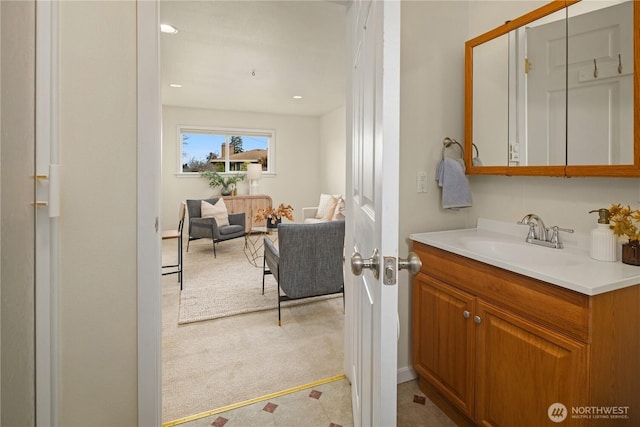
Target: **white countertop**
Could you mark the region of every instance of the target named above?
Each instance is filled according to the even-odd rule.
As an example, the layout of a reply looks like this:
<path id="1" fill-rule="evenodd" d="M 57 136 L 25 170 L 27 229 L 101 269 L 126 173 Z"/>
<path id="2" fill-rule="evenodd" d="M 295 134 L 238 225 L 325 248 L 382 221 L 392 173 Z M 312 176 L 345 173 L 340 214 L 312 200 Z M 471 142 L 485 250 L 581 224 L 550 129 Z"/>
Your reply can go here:
<path id="1" fill-rule="evenodd" d="M 593 295 L 640 284 L 640 266 L 627 265 L 620 262 L 605 262 L 592 259 L 589 255 L 589 236 L 582 234 L 560 234 L 566 248 L 560 249 L 548 248 L 524 242 L 529 227 L 479 218 L 477 228 L 410 234 L 412 240 L 514 272 L 588 295 Z M 492 247 L 509 249 L 508 255 L 505 251 L 496 254 L 491 251 Z"/>

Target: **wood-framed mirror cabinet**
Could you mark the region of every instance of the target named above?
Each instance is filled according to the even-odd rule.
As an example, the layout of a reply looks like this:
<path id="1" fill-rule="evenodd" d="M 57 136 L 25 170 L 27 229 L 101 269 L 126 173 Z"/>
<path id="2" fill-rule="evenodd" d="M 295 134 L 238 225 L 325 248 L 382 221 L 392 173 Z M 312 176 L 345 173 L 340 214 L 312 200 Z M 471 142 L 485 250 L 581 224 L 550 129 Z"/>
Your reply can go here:
<path id="1" fill-rule="evenodd" d="M 466 42 L 465 52 L 465 162 L 468 174 L 495 175 L 563 176 L 640 177 L 640 169 L 640 1 L 626 1 L 595 2 L 575 0 L 555 0 Z M 606 25 L 611 34 L 603 34 L 601 27 L 590 32 L 583 27 L 589 18 L 603 26 L 604 14 L 614 16 L 613 12 L 623 16 L 624 24 Z M 473 143 L 480 148 L 482 165 L 473 165 Z M 586 13 L 595 3 L 604 4 L 598 15 Z M 545 62 L 535 56 L 535 49 L 542 51 Z M 545 70 L 541 78 L 535 73 Z M 541 37 L 544 43 L 533 43 Z"/>

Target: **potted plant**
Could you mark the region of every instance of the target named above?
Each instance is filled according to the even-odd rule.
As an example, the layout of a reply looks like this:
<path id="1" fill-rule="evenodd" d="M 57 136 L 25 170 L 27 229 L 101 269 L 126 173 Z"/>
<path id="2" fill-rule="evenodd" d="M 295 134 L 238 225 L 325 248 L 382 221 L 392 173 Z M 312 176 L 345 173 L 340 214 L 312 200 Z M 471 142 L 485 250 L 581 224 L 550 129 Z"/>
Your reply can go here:
<path id="1" fill-rule="evenodd" d="M 245 174 L 238 173 L 234 175 L 224 176 L 220 175 L 218 172 L 212 171 L 203 171 L 199 174 L 204 178 L 209 179 L 209 185 L 212 189 L 219 186 L 222 187 L 221 191 L 221 195 L 226 196 L 231 195 L 233 188 L 232 188 L 237 182 L 241 181 L 245 178 Z"/>
<path id="2" fill-rule="evenodd" d="M 267 228 L 276 228 L 281 221 L 283 217 L 293 221 L 294 219 L 292 212 L 294 210 L 291 205 L 285 205 L 282 203 L 276 208 L 271 207 L 267 208 L 262 208 L 258 209 L 255 217 L 255 221 L 260 221 L 267 220 Z"/>
<path id="3" fill-rule="evenodd" d="M 640 265 L 640 231 L 636 223 L 640 223 L 640 210 L 632 210 L 629 206 L 623 207 L 619 204 L 614 204 L 609 208 L 610 220 L 614 224 L 610 226 L 616 236 L 624 236 L 628 238 L 628 242 L 622 245 L 622 262 L 627 264 L 636 265 Z"/>

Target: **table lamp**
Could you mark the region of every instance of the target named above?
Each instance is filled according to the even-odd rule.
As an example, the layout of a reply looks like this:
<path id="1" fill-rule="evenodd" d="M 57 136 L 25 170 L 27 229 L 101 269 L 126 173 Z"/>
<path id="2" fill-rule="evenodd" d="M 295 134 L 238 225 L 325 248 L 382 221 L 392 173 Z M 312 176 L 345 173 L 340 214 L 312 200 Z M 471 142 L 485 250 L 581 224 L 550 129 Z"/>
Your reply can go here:
<path id="1" fill-rule="evenodd" d="M 259 182 L 262 177 L 262 165 L 257 163 L 252 163 L 247 166 L 247 177 L 250 181 L 249 194 L 254 195 L 259 194 Z"/>

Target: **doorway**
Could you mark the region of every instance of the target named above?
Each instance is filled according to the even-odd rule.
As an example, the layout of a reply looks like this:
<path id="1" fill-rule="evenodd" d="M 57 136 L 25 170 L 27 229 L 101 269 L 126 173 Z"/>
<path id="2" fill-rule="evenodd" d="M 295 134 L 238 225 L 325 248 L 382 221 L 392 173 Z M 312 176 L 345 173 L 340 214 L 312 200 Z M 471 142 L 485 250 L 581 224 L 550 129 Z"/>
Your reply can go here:
<path id="1" fill-rule="evenodd" d="M 175 124 L 187 124 L 197 126 L 238 126 L 247 128 L 275 128 L 277 135 L 277 173 L 261 184 L 262 189 L 272 195 L 274 202 L 284 200 L 299 207 L 311 205 L 308 186 L 294 187 L 286 175 L 299 176 L 308 165 L 287 163 L 293 158 L 316 148 L 300 148 L 306 139 L 304 133 L 299 131 L 291 138 L 293 125 L 310 130 L 309 122 L 320 121 L 314 118 L 331 109 L 339 111 L 344 102 L 344 87 L 341 91 L 323 89 L 325 82 L 333 83 L 335 69 L 343 81 L 343 66 L 335 67 L 335 63 L 343 63 L 342 57 L 320 61 L 324 54 L 316 46 L 303 49 L 283 44 L 280 39 L 289 40 L 289 44 L 306 42 L 310 47 L 320 43 L 335 48 L 339 31 L 327 29 L 324 35 L 315 27 L 324 20 L 330 21 L 332 26 L 339 26 L 344 34 L 344 20 L 331 18 L 337 14 L 347 15 L 343 5 L 326 2 L 222 2 L 163 2 L 159 3 L 161 23 L 171 23 L 178 33 L 161 35 L 162 103 L 163 107 L 162 228 L 174 228 L 178 203 L 186 198 L 204 198 L 212 193 L 198 176 L 176 176 L 177 165 L 184 160 L 178 155 Z M 323 91 L 338 99 L 313 106 L 309 100 L 314 96 L 305 96 L 301 102 L 293 99 L 293 89 Z M 295 68 L 299 57 L 315 56 L 317 63 L 301 65 L 297 73 L 303 79 L 278 71 L 281 63 Z M 226 365 L 231 375 L 257 378 L 261 373 L 253 368 L 248 369 L 239 362 Z M 175 294 L 175 277 L 168 276 L 169 286 L 164 279 L 161 286 L 170 293 L 175 308 L 179 305 L 179 296 Z M 284 37 L 283 30 L 293 26 L 278 23 L 282 19 L 293 24 L 306 36 Z M 188 91 L 203 93 L 202 80 L 209 83 L 214 93 L 198 101 Z M 331 185 L 335 175 L 331 173 L 329 164 L 314 198 L 320 197 L 320 186 Z M 233 360 L 229 353 L 208 348 L 217 358 Z M 189 287 L 190 261 L 188 256 L 185 260 L 185 287 Z M 192 46 L 183 43 L 179 38 L 188 39 L 196 35 L 201 39 Z M 226 93 L 227 88 L 240 87 L 253 92 Z M 205 327 L 208 334 L 222 340 L 215 328 Z M 198 245 L 193 242 L 188 255 L 197 256 Z M 204 323 L 176 330 L 174 322 L 172 331 L 202 328 Z M 204 30 L 189 29 L 192 21 L 208 29 Z M 202 49 L 215 47 L 217 54 L 203 54 Z M 232 324 L 235 320 L 214 320 L 218 324 Z M 223 59 L 230 54 L 234 57 L 241 56 L 241 61 Z M 197 59 L 203 57 L 211 62 L 202 66 Z M 269 31 L 269 37 L 255 36 L 261 31 Z M 308 68 L 317 68 L 323 77 L 311 72 Z M 269 325 L 270 321 L 266 318 L 255 323 Z M 192 72 L 180 77 L 179 71 L 186 69 Z M 202 388 L 213 390 L 216 386 L 209 383 Z M 201 249 L 210 252 L 210 241 Z M 239 25 L 250 25 L 250 29 L 242 29 Z M 203 347 L 193 351 L 202 355 Z M 261 272 L 248 264 L 255 274 Z M 329 67 L 332 72 L 323 71 L 322 67 Z M 162 421 L 174 420 L 172 415 Z M 216 86 L 217 78 L 224 83 Z M 228 242 L 225 247 L 238 245 Z M 281 362 L 292 363 L 283 357 Z M 234 325 L 225 330 L 236 330 Z M 322 374 L 316 380 L 324 379 Z"/>

